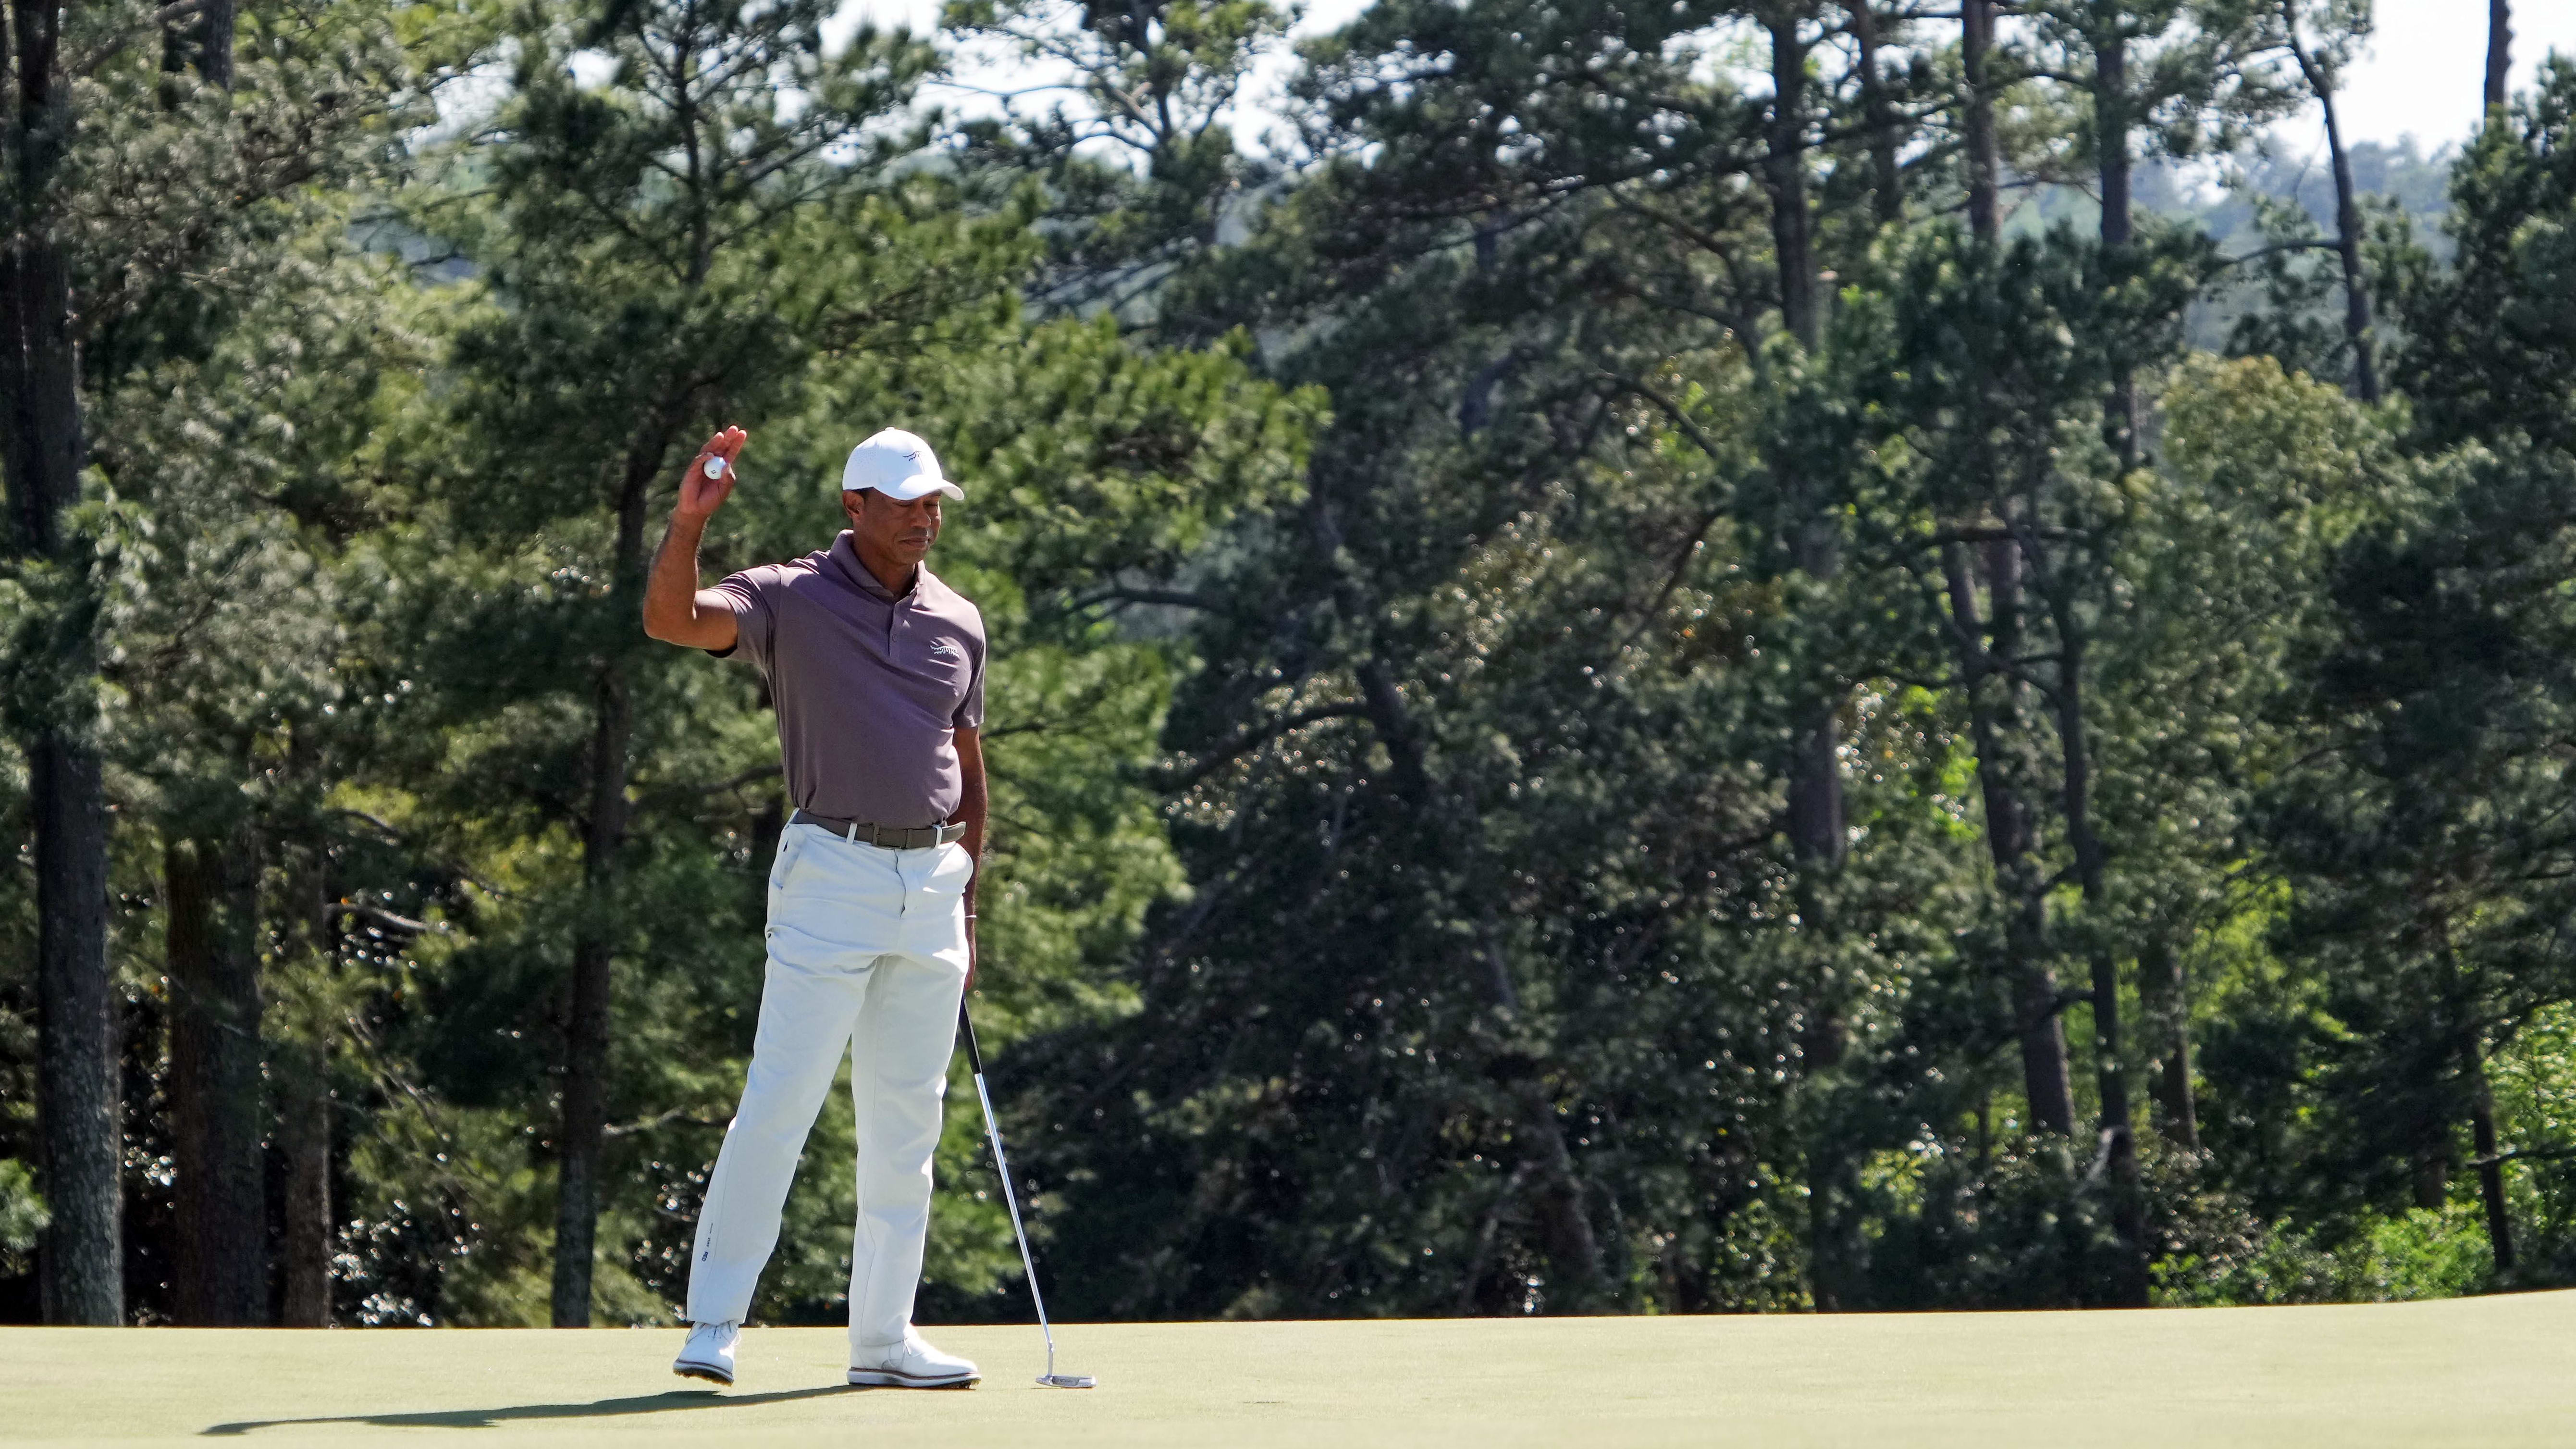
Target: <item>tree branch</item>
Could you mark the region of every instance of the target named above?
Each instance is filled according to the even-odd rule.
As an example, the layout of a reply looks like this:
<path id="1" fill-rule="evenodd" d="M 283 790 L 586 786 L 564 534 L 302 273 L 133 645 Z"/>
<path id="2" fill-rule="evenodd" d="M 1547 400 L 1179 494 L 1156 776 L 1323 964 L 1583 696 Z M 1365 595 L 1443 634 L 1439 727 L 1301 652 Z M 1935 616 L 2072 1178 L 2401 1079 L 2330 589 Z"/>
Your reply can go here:
<path id="1" fill-rule="evenodd" d="M 1165 782 L 1165 788 L 1175 792 L 1191 788 L 1223 766 L 1283 736 L 1327 719 L 1367 717 L 1368 711 L 1362 703 L 1349 702 L 1310 709 L 1247 732 L 1204 756 L 1180 775 Z"/>

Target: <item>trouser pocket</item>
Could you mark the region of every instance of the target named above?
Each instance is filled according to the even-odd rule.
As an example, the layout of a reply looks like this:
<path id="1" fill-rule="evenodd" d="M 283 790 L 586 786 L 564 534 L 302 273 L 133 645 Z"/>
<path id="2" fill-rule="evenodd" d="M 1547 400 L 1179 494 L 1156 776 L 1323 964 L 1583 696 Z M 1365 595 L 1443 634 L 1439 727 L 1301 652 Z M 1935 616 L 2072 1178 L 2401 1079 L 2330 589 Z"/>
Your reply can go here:
<path id="1" fill-rule="evenodd" d="M 769 877 L 769 890 L 773 899 L 785 888 L 792 875 L 795 864 L 810 837 L 811 827 L 790 826 L 782 834 L 775 853 L 772 870 Z"/>

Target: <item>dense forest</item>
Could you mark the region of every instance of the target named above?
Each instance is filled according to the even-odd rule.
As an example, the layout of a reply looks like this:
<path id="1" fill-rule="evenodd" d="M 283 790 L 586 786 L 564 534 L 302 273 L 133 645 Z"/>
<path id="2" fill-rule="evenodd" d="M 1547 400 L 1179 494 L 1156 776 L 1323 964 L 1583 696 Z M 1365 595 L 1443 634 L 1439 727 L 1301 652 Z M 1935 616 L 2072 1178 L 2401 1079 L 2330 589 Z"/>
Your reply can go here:
<path id="1" fill-rule="evenodd" d="M 2507 95 L 2512 6 L 2489 5 L 2490 49 L 2482 129 L 2456 153 L 2346 144 L 2338 81 L 2370 30 L 2369 0 L 1379 0 L 1256 94 L 1295 17 L 1267 0 L 953 0 L 934 37 L 851 24 L 823 0 L 0 0 L 0 727 L 0 1321 L 406 1325 L 672 1322 L 699 1198 L 747 1061 L 760 980 L 762 883 L 784 816 L 772 723 L 755 674 L 642 638 L 645 553 L 696 440 L 725 422 L 752 433 L 710 570 L 791 557 L 830 541 L 841 454 L 880 425 L 929 436 L 966 490 L 933 564 L 988 621 L 994 798 L 977 1011 L 1050 1287 L 1068 1317 L 1417 1315 L 2251 1303 L 2434 1296 L 2576 1281 L 2576 65 Z M 971 1092 L 951 1092 L 922 1321 L 1026 1312 Z M 826 1323 L 841 1313 L 851 1113 L 826 1106 L 756 1316 Z M 963 109 L 942 82 L 960 46 L 1014 54 L 1062 84 Z"/>

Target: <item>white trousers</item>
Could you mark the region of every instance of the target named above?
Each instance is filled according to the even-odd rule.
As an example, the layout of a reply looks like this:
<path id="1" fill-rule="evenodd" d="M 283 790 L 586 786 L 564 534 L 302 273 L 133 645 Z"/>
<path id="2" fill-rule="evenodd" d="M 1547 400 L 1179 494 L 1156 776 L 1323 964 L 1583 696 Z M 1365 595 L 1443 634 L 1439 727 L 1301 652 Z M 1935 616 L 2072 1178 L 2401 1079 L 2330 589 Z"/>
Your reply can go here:
<path id="1" fill-rule="evenodd" d="M 769 882 L 766 974 L 749 1077 L 707 1188 L 692 1256 L 686 1316 L 695 1323 L 744 1320 L 761 1271 L 777 1242 L 783 1205 L 802 1147 L 846 1052 L 851 1057 L 857 1143 L 857 1205 L 849 1296 L 851 1341 L 857 1350 L 898 1343 L 906 1334 L 923 1260 L 932 1188 L 932 1154 L 941 1132 L 947 1075 L 968 961 L 962 895 L 974 864 L 961 844 L 902 852 L 848 842 L 814 825 L 788 826 Z"/>

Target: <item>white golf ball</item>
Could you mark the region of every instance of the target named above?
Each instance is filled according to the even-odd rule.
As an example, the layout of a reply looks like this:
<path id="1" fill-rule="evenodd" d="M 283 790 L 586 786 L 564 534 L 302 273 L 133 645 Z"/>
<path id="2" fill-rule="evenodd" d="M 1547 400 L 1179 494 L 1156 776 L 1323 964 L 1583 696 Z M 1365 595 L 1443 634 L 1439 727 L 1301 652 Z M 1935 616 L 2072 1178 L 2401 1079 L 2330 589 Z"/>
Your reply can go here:
<path id="1" fill-rule="evenodd" d="M 704 476 L 711 480 L 721 478 L 726 470 L 726 461 L 721 457 L 709 457 L 706 461 L 703 468 Z"/>

